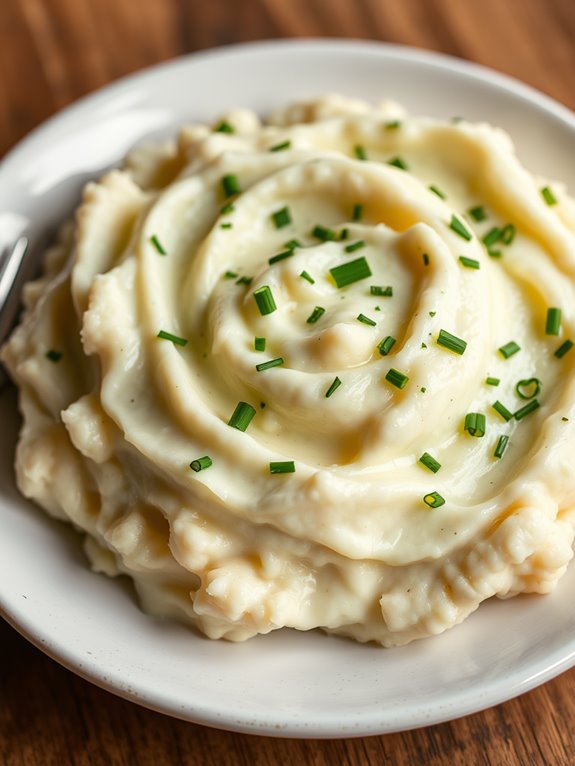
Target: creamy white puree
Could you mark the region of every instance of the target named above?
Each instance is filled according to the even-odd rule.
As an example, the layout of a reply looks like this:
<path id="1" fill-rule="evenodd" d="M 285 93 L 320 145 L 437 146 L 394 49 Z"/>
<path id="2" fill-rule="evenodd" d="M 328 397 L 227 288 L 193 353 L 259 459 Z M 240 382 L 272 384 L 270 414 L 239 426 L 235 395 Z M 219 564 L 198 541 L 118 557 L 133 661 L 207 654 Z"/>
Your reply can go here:
<path id="1" fill-rule="evenodd" d="M 332 97 L 286 109 L 264 125 L 248 110 L 224 115 L 233 133 L 198 124 L 183 130 L 176 145 L 142 147 L 131 154 L 123 167 L 86 186 L 81 207 L 47 256 L 45 276 L 26 288 L 26 316 L 1 354 L 19 388 L 24 420 L 17 453 L 17 477 L 22 493 L 86 533 L 86 550 L 96 570 L 131 575 L 145 610 L 190 621 L 210 637 L 238 640 L 286 626 L 304 630 L 318 627 L 389 646 L 440 632 L 464 619 L 486 598 L 552 590 L 571 558 L 574 532 L 575 350 L 558 359 L 554 352 L 575 333 L 575 207 L 560 185 L 532 177 L 518 162 L 507 134 L 488 125 L 407 117 L 395 104 L 378 107 Z M 491 407 L 498 400 L 513 414 L 529 403 L 515 393 L 518 380 L 539 378 L 538 408 L 523 418 L 506 420 Z M 338 289 L 329 269 L 362 257 L 373 275 Z M 251 404 L 257 412 L 245 433 L 227 424 L 239 401 Z M 509 224 L 516 230 L 512 243 L 485 247 L 485 233 Z M 252 293 L 262 286 L 270 287 L 278 310 L 262 316 Z M 467 413 L 485 414 L 486 435 L 473 437 L 463 427 Z M 461 356 L 437 344 L 440 329 L 468 343 Z M 559 335 L 545 334 L 548 308 L 562 309 Z M 402 390 L 385 380 L 391 367 L 410 378 Z M 295 473 L 270 474 L 272 461 L 294 461 Z M 237 178 L 241 192 L 226 199 L 222 178 Z M 311 234 L 317 224 L 334 231 L 338 238 L 325 242 Z M 418 460 L 426 451 L 442 465 L 435 474 Z M 300 243 L 291 256 L 269 263 L 294 238 Z M 278 229 L 272 216 L 287 206 L 291 222 Z M 207 454 L 213 465 L 195 473 L 189 463 Z M 498 349 L 513 340 L 521 350 L 505 360 Z M 430 509 L 423 498 L 436 491 L 446 503 Z M 187 340 L 185 347 L 157 337 L 162 330 Z M 450 226 L 454 214 L 471 236 L 469 242 Z M 255 365 L 281 357 L 285 363 L 258 373 Z M 397 340 L 386 357 L 377 347 L 389 335 Z M 392 287 L 392 297 L 371 295 L 370 286 Z M 493 456 L 501 435 L 510 438 L 501 458 Z M 487 219 L 477 222 L 467 211 L 482 205 Z M 306 322 L 316 305 L 326 310 L 316 323 Z M 549 186 L 558 204 L 548 205 L 540 190 Z M 254 350 L 254 337 L 266 338 L 266 351 Z M 478 261 L 479 268 L 464 267 L 459 256 Z M 336 375 L 342 385 L 325 397 Z M 388 164 L 399 156 L 408 170 Z M 376 325 L 357 321 L 361 313 Z"/>

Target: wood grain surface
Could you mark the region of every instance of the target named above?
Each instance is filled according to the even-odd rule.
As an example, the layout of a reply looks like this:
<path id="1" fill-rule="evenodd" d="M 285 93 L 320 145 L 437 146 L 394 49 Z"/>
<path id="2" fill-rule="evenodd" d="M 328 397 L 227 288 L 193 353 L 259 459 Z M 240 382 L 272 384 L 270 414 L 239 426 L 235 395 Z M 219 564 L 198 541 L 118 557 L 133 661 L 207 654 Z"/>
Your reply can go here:
<path id="1" fill-rule="evenodd" d="M 526 81 L 575 110 L 575 2 L 571 0 L 0 0 L 0 156 L 35 126 L 78 97 L 128 73 L 181 54 L 223 44 L 267 38 L 308 36 L 365 38 L 406 44 L 441 51 L 481 63 Z M 409 766 L 461 766 L 535 764 L 565 766 L 575 763 L 575 733 L 570 719 L 575 713 L 575 669 L 525 695 L 481 713 L 448 723 L 406 733 L 359 739 L 320 741 L 285 740 L 228 733 L 177 721 L 122 700 L 83 681 L 32 647 L 7 624 L 0 621 L 0 766 L 162 766 L 166 764 L 224 766 L 228 764 L 298 766 L 393 764 Z"/>

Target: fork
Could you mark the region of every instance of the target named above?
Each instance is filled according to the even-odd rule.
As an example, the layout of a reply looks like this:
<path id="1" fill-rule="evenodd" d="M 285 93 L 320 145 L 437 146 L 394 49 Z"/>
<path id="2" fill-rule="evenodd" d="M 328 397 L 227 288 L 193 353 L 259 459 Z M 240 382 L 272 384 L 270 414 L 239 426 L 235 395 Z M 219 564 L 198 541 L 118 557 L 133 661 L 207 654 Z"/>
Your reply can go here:
<path id="1" fill-rule="evenodd" d="M 15 323 L 20 305 L 20 297 L 24 273 L 23 265 L 28 248 L 28 239 L 22 235 L 16 242 L 4 248 L 0 254 L 0 345 L 1 347 Z M 0 387 L 4 386 L 8 379 L 0 363 Z"/>

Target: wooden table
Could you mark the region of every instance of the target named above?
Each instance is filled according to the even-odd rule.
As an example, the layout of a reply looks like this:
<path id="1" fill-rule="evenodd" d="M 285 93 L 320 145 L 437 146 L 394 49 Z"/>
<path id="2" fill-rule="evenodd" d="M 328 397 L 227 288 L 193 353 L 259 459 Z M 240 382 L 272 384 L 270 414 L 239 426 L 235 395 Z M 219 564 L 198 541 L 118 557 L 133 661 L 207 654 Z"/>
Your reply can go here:
<path id="1" fill-rule="evenodd" d="M 130 72 L 180 54 L 232 42 L 293 36 L 358 37 L 414 45 L 467 58 L 520 78 L 575 109 L 575 2 L 569 0 L 290 0 L 0 0 L 0 156 L 32 128 L 81 95 Z M 31 646 L 6 624 L 0 623 L 0 762 L 4 766 L 89 766 L 188 764 L 235 764 L 319 766 L 329 764 L 481 765 L 542 764 L 575 764 L 575 735 L 570 716 L 575 713 L 575 669 L 526 695 L 479 714 L 413 732 L 354 740 L 312 741 L 282 740 L 223 732 L 177 721 L 126 702 L 77 678 Z"/>

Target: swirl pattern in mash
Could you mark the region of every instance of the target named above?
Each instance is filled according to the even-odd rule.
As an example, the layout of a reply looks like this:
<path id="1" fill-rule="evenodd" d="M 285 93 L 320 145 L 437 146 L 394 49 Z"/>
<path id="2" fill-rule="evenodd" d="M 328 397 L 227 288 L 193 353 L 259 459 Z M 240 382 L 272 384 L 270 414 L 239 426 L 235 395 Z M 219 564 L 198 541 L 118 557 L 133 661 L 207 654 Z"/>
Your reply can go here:
<path id="1" fill-rule="evenodd" d="M 176 145 L 138 148 L 120 169 L 87 186 L 79 211 L 47 256 L 45 277 L 27 287 L 25 319 L 1 353 L 20 389 L 24 422 L 17 454 L 18 483 L 24 494 L 86 533 L 86 548 L 96 570 L 131 575 L 146 610 L 191 621 L 209 636 L 240 640 L 286 626 L 304 630 L 317 627 L 389 646 L 450 628 L 490 597 L 551 590 L 570 560 L 574 526 L 575 473 L 573 467 L 575 296 L 575 207 L 560 185 L 532 177 L 519 163 L 507 134 L 485 124 L 408 117 L 393 103 L 376 108 L 331 96 L 311 104 L 291 106 L 264 125 L 249 111 L 233 111 L 215 125 L 184 128 Z"/>

